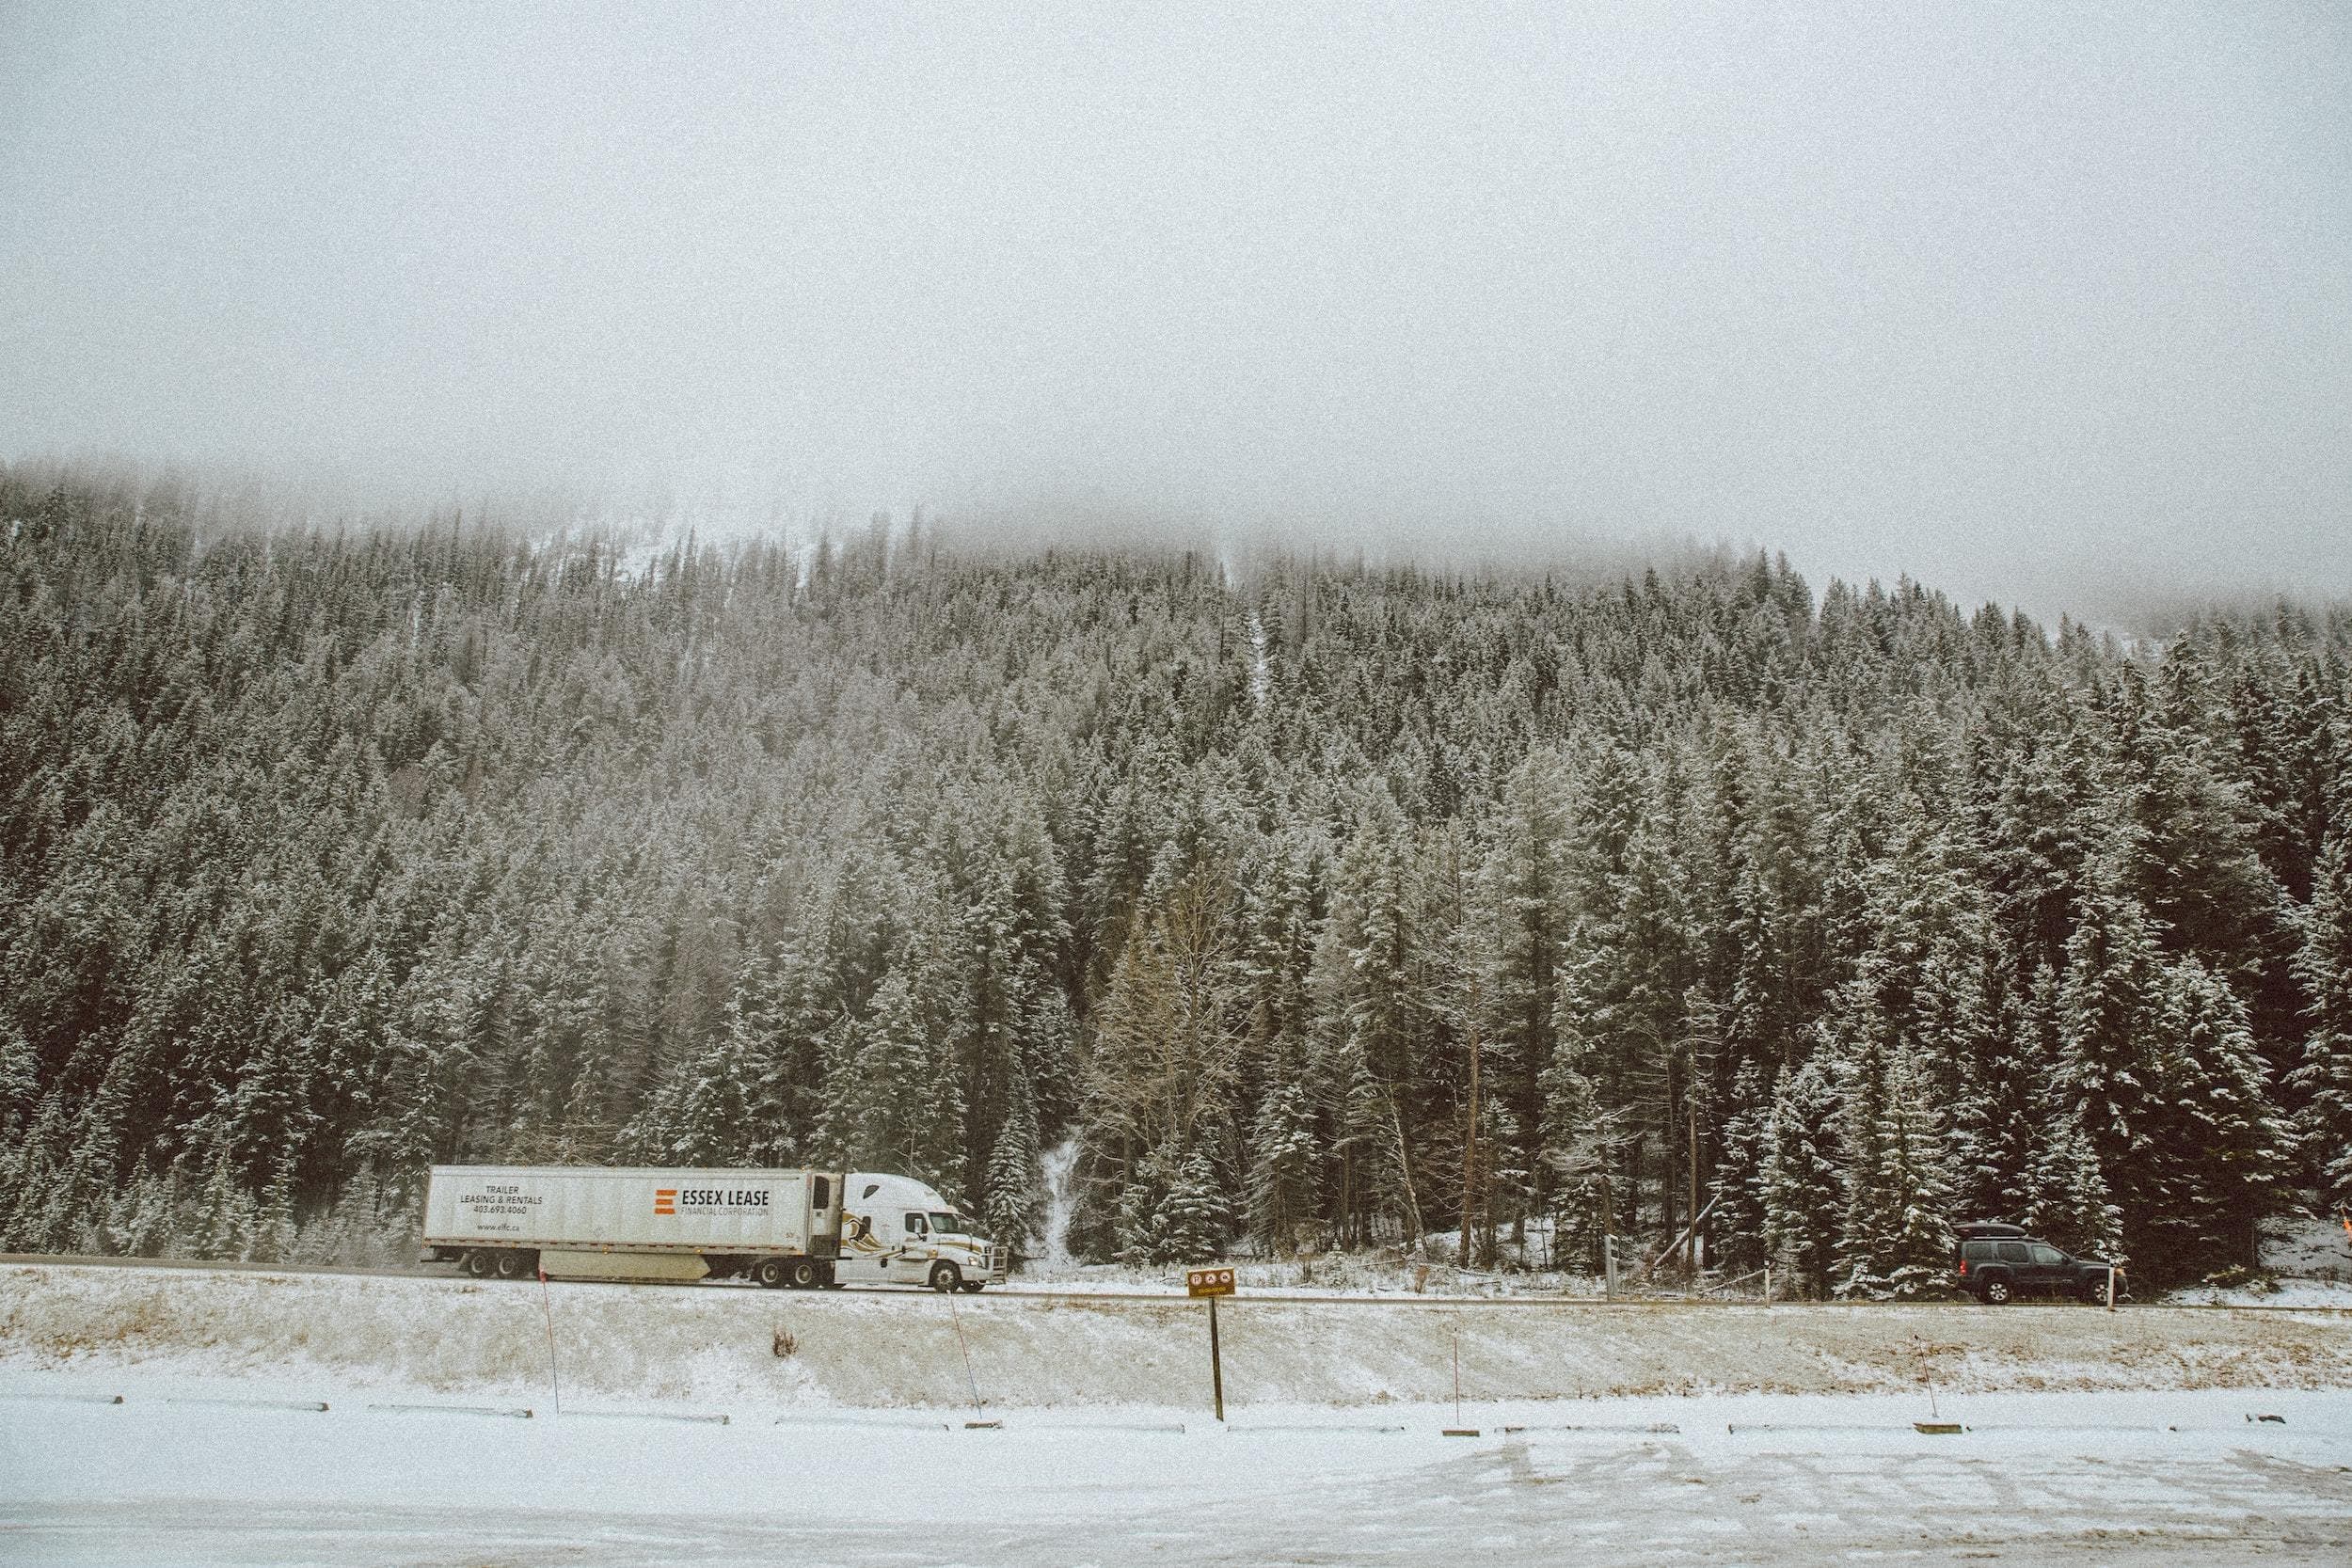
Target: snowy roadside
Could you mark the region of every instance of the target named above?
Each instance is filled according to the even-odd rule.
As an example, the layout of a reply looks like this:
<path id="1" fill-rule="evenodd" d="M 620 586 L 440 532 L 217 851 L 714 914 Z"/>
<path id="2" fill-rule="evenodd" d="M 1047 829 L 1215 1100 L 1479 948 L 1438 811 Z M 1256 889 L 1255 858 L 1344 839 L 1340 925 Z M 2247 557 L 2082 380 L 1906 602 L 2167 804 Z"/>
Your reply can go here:
<path id="1" fill-rule="evenodd" d="M 1007 1293 L 955 1299 L 920 1291 L 769 1292 L 751 1289 L 488 1284 L 452 1280 L 45 1265 L 0 1269 L 0 1372 L 110 1371 L 144 1377 L 313 1378 L 339 1386 L 412 1389 L 525 1404 L 546 1403 L 553 1375 L 577 1395 L 757 1412 L 1017 1404 L 1041 1407 L 1198 1406 L 1206 1396 L 1205 1315 L 1198 1303 L 1134 1297 L 1092 1300 Z M 1917 1387 L 1923 1376 L 1949 1390 L 2352 1388 L 2352 1315 L 2039 1306 L 1653 1307 L 1254 1300 L 1245 1291 L 1224 1310 L 1225 1388 L 1235 1409 L 1281 1404 L 1375 1407 L 1450 1397 L 1457 1368 L 1466 1397 L 1572 1400 L 1667 1393 L 1884 1393 Z"/>

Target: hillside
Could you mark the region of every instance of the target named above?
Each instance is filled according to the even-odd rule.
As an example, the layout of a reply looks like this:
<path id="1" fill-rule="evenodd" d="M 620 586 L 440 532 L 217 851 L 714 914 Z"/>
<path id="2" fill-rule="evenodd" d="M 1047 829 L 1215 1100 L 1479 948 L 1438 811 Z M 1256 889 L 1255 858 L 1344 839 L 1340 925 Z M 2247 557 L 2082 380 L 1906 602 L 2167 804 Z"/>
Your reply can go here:
<path id="1" fill-rule="evenodd" d="M 1078 1140 L 1073 1250 L 1097 1259 L 1413 1243 L 1469 1224 L 1478 1256 L 1591 1267 L 1605 1228 L 1656 1248 L 1703 1209 L 1709 1266 L 1780 1265 L 1816 1292 L 1900 1293 L 1944 1259 L 1951 1220 L 2001 1214 L 2076 1245 L 2121 1245 L 2153 1284 L 2251 1260 L 2255 1221 L 2300 1190 L 2352 1200 L 2352 617 L 2280 609 L 2201 620 L 2159 652 L 1949 603 L 1921 586 L 1814 589 L 1779 561 L 1715 562 L 1598 585 L 1267 558 L 1237 572 L 1179 551 L 995 550 L 935 532 L 670 550 L 640 564 L 602 540 L 554 545 L 453 519 L 368 531 L 258 531 L 161 488 L 42 486 L 0 469 L 0 1247 L 322 1259 L 397 1250 L 426 1164 L 455 1160 L 810 1162 L 925 1174 L 1014 1240 L 1041 1243 L 1041 1149 Z"/>

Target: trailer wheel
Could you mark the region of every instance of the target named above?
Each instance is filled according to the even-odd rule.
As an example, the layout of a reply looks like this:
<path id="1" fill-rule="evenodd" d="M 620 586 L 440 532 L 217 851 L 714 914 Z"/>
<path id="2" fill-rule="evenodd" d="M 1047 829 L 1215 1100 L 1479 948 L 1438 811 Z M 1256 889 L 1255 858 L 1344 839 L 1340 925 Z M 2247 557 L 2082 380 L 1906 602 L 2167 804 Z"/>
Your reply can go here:
<path id="1" fill-rule="evenodd" d="M 496 1270 L 498 1254 L 492 1250 L 477 1248 L 468 1251 L 460 1266 L 462 1270 L 468 1276 L 478 1279 L 492 1277 Z"/>
<path id="2" fill-rule="evenodd" d="M 514 1280 L 527 1278 L 535 1274 L 534 1261 L 531 1256 L 519 1251 L 503 1251 L 497 1255 L 494 1266 L 496 1276 L 502 1280 Z"/>
<path id="3" fill-rule="evenodd" d="M 760 1260 L 752 1270 L 752 1276 L 761 1287 L 773 1289 L 782 1287 L 786 1282 L 785 1267 L 781 1259 L 769 1258 Z"/>
<path id="4" fill-rule="evenodd" d="M 945 1261 L 935 1264 L 929 1276 L 929 1285 L 934 1290 L 943 1293 L 953 1292 L 961 1283 L 960 1271 L 956 1264 Z"/>
<path id="5" fill-rule="evenodd" d="M 795 1260 L 789 1267 L 788 1281 L 791 1288 L 803 1290 L 815 1288 L 818 1282 L 818 1272 L 815 1263 L 805 1258 Z"/>

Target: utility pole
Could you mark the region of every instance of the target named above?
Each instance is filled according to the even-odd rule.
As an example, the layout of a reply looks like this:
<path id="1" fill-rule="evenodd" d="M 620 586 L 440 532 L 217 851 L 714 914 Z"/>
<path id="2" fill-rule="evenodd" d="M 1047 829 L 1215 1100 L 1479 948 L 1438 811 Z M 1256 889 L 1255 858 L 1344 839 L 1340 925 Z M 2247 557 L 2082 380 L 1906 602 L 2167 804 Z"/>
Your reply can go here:
<path id="1" fill-rule="evenodd" d="M 1604 1293 L 1613 1300 L 1615 1294 L 1618 1275 L 1613 1186 L 1609 1175 L 1609 1146 L 1604 1142 L 1602 1147 L 1600 1177 L 1604 1234 Z"/>
<path id="2" fill-rule="evenodd" d="M 1470 1064 L 1468 1117 L 1465 1129 L 1462 1218 L 1459 1262 L 1465 1269 L 1472 1265 L 1472 1237 L 1477 1206 L 1477 1154 L 1481 1058 L 1480 1032 L 1476 1019 L 1477 989 L 1474 979 L 1471 986 L 1471 1013 L 1469 1028 Z"/>
<path id="3" fill-rule="evenodd" d="M 1482 998 L 1476 963 L 1465 954 L 1466 1003 L 1465 1012 L 1470 1057 L 1468 1104 L 1465 1128 L 1460 1241 L 1457 1262 L 1463 1268 L 1472 1267 L 1474 1230 L 1479 1211 L 1477 1153 L 1481 1080 L 1481 1037 L 1479 1022 Z M 1466 904 L 1462 891 L 1458 839 L 1450 829 L 1448 838 L 1447 868 L 1454 897 L 1454 917 L 1458 931 L 1467 922 Z"/>
<path id="4" fill-rule="evenodd" d="M 1685 1097 L 1688 1112 L 1688 1148 L 1689 1168 L 1688 1208 L 1695 1215 L 1699 1215 L 1699 1159 L 1697 1099 L 1687 1085 Z M 1694 1278 L 1700 1267 L 1698 1227 L 1694 1219 L 1686 1253 L 1686 1262 Z"/>

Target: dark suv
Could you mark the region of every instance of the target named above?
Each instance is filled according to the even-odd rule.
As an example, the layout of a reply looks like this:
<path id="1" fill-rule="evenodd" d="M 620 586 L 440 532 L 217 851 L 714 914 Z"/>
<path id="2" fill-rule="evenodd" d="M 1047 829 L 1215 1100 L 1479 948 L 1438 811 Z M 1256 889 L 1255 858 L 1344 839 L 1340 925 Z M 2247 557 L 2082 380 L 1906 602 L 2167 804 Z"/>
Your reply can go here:
<path id="1" fill-rule="evenodd" d="M 2076 1258 L 2010 1224 L 1979 1223 L 1958 1226 L 1959 1251 L 1956 1262 L 1958 1285 L 1987 1305 L 1999 1305 L 2024 1294 L 2070 1295 L 2096 1303 L 2106 1300 L 2110 1269 L 2117 1275 L 2117 1296 L 2122 1297 L 2122 1270 L 2106 1259 Z"/>

